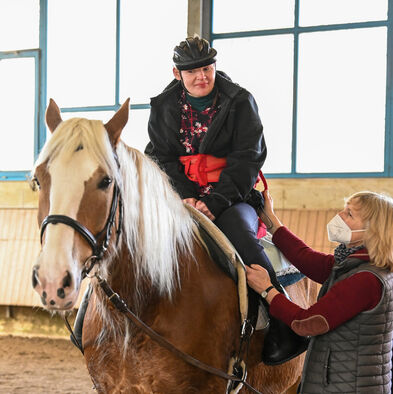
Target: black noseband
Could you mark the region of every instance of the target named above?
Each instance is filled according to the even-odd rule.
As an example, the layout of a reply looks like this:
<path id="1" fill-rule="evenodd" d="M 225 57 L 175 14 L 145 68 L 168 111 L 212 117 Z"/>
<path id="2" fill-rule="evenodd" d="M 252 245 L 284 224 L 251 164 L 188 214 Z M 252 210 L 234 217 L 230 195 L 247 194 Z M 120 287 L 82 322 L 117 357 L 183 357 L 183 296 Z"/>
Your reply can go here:
<path id="1" fill-rule="evenodd" d="M 41 244 L 42 244 L 43 235 L 48 224 L 54 224 L 61 223 L 71 227 L 81 235 L 84 237 L 91 247 L 94 255 L 97 255 L 98 251 L 98 245 L 96 239 L 92 233 L 84 226 L 76 220 L 70 217 L 63 215 L 48 215 L 43 221 L 41 225 Z"/>

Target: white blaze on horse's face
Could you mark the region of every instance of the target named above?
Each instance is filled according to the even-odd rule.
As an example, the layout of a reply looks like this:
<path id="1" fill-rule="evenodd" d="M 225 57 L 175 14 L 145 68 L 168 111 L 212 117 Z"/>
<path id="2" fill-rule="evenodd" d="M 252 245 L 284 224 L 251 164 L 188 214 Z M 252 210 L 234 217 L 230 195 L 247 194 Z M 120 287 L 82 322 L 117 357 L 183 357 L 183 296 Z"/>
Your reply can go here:
<path id="1" fill-rule="evenodd" d="M 111 205 L 113 186 L 110 188 L 111 180 L 99 164 L 99 155 L 89 150 L 89 144 L 99 144 L 95 148 L 113 153 L 120 139 L 120 135 L 128 120 L 129 104 L 129 97 L 110 120 L 102 128 L 102 122 L 98 121 L 89 122 L 85 119 L 76 118 L 63 122 L 59 107 L 51 98 L 45 116 L 48 128 L 53 133 L 58 130 L 57 137 L 53 136 L 55 142 L 51 145 L 52 140 L 43 148 L 35 168 L 36 180 L 41 183 L 38 216 L 40 226 L 45 216 L 61 215 L 78 222 L 92 233 L 97 234 L 103 230 Z M 33 287 L 39 294 L 42 302 L 48 309 L 57 310 L 71 309 L 77 300 L 80 287 L 82 271 L 85 261 L 93 255 L 90 243 L 78 232 L 68 225 L 61 222 L 48 222 L 43 235 L 41 252 L 33 269 L 32 281 Z M 94 135 L 85 134 L 80 140 L 80 146 L 76 144 L 79 140 L 71 140 L 74 144 L 67 145 L 63 137 L 78 138 L 78 133 L 86 132 L 84 127 L 93 128 Z M 78 125 L 82 120 L 83 128 L 75 129 Z M 107 133 L 108 141 L 99 133 Z M 87 144 L 83 148 L 82 140 Z M 74 135 L 69 129 L 76 131 Z M 114 168 L 114 162 L 109 167 Z"/>
<path id="2" fill-rule="evenodd" d="M 80 256 L 80 248 L 74 247 L 77 239 L 74 228 L 61 223 L 55 225 L 49 224 L 45 230 L 42 249 L 35 266 L 40 268 L 35 272 L 37 283 L 35 289 L 41 296 L 42 303 L 49 309 L 70 309 L 77 300 L 81 279 L 81 266 L 86 256 Z M 93 160 L 86 150 L 80 149 L 73 153 L 71 160 L 67 159 L 61 154 L 53 160 L 48 170 L 51 181 L 49 200 L 49 215 L 64 215 L 77 220 L 78 213 L 85 190 L 86 183 L 91 178 L 98 168 L 98 163 Z M 85 252 L 91 254 L 90 248 L 86 243 Z"/>

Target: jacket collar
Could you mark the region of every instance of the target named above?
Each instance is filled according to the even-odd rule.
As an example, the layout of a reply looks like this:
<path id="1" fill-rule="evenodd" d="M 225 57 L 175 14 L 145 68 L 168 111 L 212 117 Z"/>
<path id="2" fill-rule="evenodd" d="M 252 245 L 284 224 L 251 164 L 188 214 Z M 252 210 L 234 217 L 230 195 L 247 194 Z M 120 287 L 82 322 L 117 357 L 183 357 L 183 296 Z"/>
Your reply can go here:
<path id="1" fill-rule="evenodd" d="M 336 262 L 333 267 L 333 272 L 335 272 L 334 276 L 340 275 L 349 271 L 361 265 L 369 262 L 370 260 L 367 249 L 365 248 L 364 248 L 357 251 L 353 254 L 349 256 L 344 260 L 343 261 L 338 263 Z"/>

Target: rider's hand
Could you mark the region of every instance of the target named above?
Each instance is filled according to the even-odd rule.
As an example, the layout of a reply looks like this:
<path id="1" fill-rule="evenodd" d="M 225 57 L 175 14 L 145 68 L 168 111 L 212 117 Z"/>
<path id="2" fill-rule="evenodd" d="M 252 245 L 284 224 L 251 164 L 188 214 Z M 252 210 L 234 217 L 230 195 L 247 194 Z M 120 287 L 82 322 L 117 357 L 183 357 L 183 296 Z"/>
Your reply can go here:
<path id="1" fill-rule="evenodd" d="M 196 206 L 194 207 L 207 216 L 210 220 L 214 221 L 215 219 L 215 217 L 208 208 L 205 203 L 201 201 L 197 201 Z"/>
<path id="2" fill-rule="evenodd" d="M 196 207 L 197 199 L 195 198 L 185 198 L 187 199 L 183 199 L 183 202 L 193 206 L 195 209 Z"/>

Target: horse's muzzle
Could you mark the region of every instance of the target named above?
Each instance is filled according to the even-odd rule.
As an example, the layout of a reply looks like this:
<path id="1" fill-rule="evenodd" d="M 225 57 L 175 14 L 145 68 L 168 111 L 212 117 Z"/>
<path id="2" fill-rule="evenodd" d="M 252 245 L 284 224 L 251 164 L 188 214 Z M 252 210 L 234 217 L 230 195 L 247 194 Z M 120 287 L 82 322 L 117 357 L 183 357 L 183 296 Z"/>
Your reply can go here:
<path id="1" fill-rule="evenodd" d="M 48 280 L 42 275 L 40 275 L 40 266 L 34 266 L 32 273 L 32 284 L 34 289 L 39 295 L 42 303 L 44 307 L 50 310 L 67 310 L 72 308 L 77 300 L 78 293 L 75 289 L 80 287 L 76 285 L 75 281 L 69 271 L 65 271 L 60 280 Z"/>

